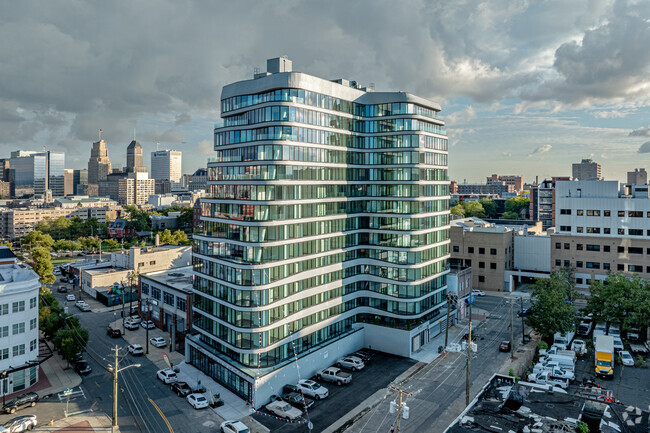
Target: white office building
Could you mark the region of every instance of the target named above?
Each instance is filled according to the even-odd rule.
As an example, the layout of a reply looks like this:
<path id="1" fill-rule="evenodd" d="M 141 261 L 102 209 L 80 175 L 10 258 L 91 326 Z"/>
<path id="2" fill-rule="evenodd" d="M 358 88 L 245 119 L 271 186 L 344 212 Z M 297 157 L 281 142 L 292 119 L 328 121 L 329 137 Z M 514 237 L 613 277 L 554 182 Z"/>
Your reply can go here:
<path id="1" fill-rule="evenodd" d="M 447 171 L 447 139 L 438 104 L 405 92 L 375 92 L 346 79 L 328 80 L 292 70 L 291 61 L 285 58 L 269 59 L 266 73 L 223 87 L 220 107 L 224 124 L 214 129 L 215 156 L 208 164 L 208 198 L 201 198 L 203 233 L 194 236 L 193 335 L 188 336 L 187 360 L 257 407 L 285 384 L 298 382 L 298 364 L 302 377 L 308 377 L 352 351 L 366 347 L 410 357 L 439 332 L 445 316 L 449 247 L 449 183 Z"/>
<path id="2" fill-rule="evenodd" d="M 15 263 L 16 259 L 12 252 L 3 245 L 0 249 L 0 393 L 6 395 L 27 389 L 38 381 L 39 350 L 38 301 L 40 284 L 38 275 L 31 270 L 22 268 Z"/>
<path id="3" fill-rule="evenodd" d="M 173 150 L 160 150 L 151 153 L 151 177 L 156 180 L 169 180 L 172 184 L 172 189 L 176 189 L 181 185 L 182 175 L 182 152 Z"/>

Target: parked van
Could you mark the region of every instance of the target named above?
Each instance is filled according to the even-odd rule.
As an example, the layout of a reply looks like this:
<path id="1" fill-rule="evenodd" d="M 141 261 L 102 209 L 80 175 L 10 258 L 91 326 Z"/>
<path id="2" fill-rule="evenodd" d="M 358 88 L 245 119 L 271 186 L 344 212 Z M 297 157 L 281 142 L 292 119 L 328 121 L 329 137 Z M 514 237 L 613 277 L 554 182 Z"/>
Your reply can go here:
<path id="1" fill-rule="evenodd" d="M 595 344 L 597 336 L 602 335 L 606 335 L 606 324 L 602 323 L 598 323 L 594 328 L 593 335 L 593 340 Z"/>

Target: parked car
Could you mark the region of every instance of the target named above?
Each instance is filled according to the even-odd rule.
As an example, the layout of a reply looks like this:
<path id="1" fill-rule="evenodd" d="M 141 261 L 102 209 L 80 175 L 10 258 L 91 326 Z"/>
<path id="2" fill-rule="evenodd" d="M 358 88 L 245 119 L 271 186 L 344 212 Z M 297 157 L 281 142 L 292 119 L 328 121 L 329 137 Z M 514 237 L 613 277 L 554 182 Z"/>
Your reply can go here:
<path id="1" fill-rule="evenodd" d="M 112 328 L 111 326 L 108 326 L 107 331 L 107 335 L 111 337 L 112 338 L 117 338 L 121 337 L 121 330 L 116 328 Z"/>
<path id="2" fill-rule="evenodd" d="M 475 290 L 472 290 L 471 294 L 475 296 L 485 296 L 485 292 L 482 291 L 477 289 L 473 289 Z"/>
<path id="3" fill-rule="evenodd" d="M 75 302 L 76 300 L 76 298 L 74 294 L 69 294 L 66 296 L 66 300 L 70 302 Z"/>
<path id="4" fill-rule="evenodd" d="M 185 382 L 176 382 L 171 385 L 171 391 L 177 394 L 178 396 L 185 397 L 192 393 L 192 390 L 190 386 Z"/>
<path id="5" fill-rule="evenodd" d="M 84 303 L 80 308 L 81 311 L 84 312 L 90 312 L 91 310 L 90 305 L 86 303 L 84 301 Z"/>
<path id="6" fill-rule="evenodd" d="M 370 353 L 365 351 L 359 350 L 361 351 L 358 351 L 348 355 L 349 356 L 350 356 L 356 357 L 360 359 L 365 363 L 363 364 L 367 364 L 371 361 L 372 357 Z"/>
<path id="7" fill-rule="evenodd" d="M 129 353 L 134 356 L 140 356 L 144 355 L 144 351 L 142 346 L 139 344 L 129 344 L 128 349 Z"/>
<path id="8" fill-rule="evenodd" d="M 533 311 L 529 308 L 528 308 L 520 310 L 517 314 L 517 317 L 524 317 L 529 316 L 532 312 Z"/>
<path id="9" fill-rule="evenodd" d="M 249 428 L 244 424 L 240 421 L 236 420 L 228 420 L 221 423 L 220 428 L 220 433 L 249 433 Z"/>
<path id="10" fill-rule="evenodd" d="M 362 360 L 359 358 L 350 356 L 339 359 L 335 364 L 339 367 L 350 369 L 354 371 L 362 370 L 365 366 Z"/>
<path id="11" fill-rule="evenodd" d="M 302 411 L 292 406 L 286 402 L 282 401 L 274 401 L 266 405 L 266 410 L 275 415 L 279 417 L 284 418 L 291 420 L 296 420 L 300 419 L 302 415 Z"/>
<path id="12" fill-rule="evenodd" d="M 499 346 L 499 351 L 502 352 L 510 352 L 511 350 L 511 342 L 508 340 L 503 340 Z"/>
<path id="13" fill-rule="evenodd" d="M 616 336 L 613 337 L 614 345 L 614 350 L 616 351 L 620 351 L 624 350 L 624 346 L 622 341 L 620 337 Z"/>
<path id="14" fill-rule="evenodd" d="M 324 380 L 330 382 L 335 383 L 340 386 L 344 384 L 350 383 L 352 379 L 352 375 L 348 373 L 343 372 L 340 368 L 333 367 L 329 367 L 318 372 L 317 376 L 319 380 Z"/>
<path id="15" fill-rule="evenodd" d="M 187 395 L 186 399 L 189 403 L 194 409 L 198 409 L 207 408 L 209 404 L 208 400 L 206 398 L 203 394 L 196 393 L 192 393 L 192 394 Z"/>
<path id="16" fill-rule="evenodd" d="M 304 394 L 318 400 L 325 398 L 329 395 L 328 393 L 328 389 L 322 386 L 316 382 L 311 380 L 302 380 L 296 385 L 301 391 Z"/>
<path id="17" fill-rule="evenodd" d="M 13 414 L 18 410 L 22 409 L 26 407 L 34 407 L 39 400 L 38 394 L 33 392 L 22 394 L 6 402 L 3 406 L 3 412 Z"/>
<path id="18" fill-rule="evenodd" d="M 637 328 L 630 328 L 627 332 L 627 337 L 630 341 L 634 342 L 638 342 L 641 338 L 639 329 Z"/>
<path id="19" fill-rule="evenodd" d="M 279 399 L 288 403 L 297 408 L 302 410 L 307 409 L 313 406 L 314 400 L 304 396 L 299 392 L 291 392 L 284 395 Z"/>
<path id="20" fill-rule="evenodd" d="M 576 339 L 574 339 L 571 345 L 571 350 L 575 352 L 578 356 L 586 354 L 587 350 L 586 344 L 584 340 Z"/>
<path id="21" fill-rule="evenodd" d="M 81 308 L 85 303 L 86 305 L 86 302 L 82 300 L 78 300 L 75 302 L 75 306 L 79 308 Z"/>
<path id="22" fill-rule="evenodd" d="M 65 286 L 61 285 L 59 285 L 57 289 L 57 292 L 62 293 L 67 293 L 67 288 Z"/>
<path id="23" fill-rule="evenodd" d="M 142 321 L 142 320 L 140 317 L 136 315 L 133 315 L 128 318 L 127 319 L 127 320 L 139 325 Z M 136 308 L 135 306 L 134 308 Z"/>
<path id="24" fill-rule="evenodd" d="M 166 384 L 170 384 L 178 381 L 177 375 L 176 374 L 173 370 L 169 369 L 162 369 L 157 372 L 157 378 Z"/>
<path id="25" fill-rule="evenodd" d="M 167 341 L 165 338 L 161 337 L 153 337 L 155 338 L 150 338 L 149 342 L 154 346 L 159 348 L 164 347 L 167 345 Z"/>
<path id="26" fill-rule="evenodd" d="M 19 433 L 27 431 L 34 429 L 37 425 L 37 419 L 36 415 L 26 415 L 13 418 L 2 424 L 0 428 L 0 433 Z"/>
<path id="27" fill-rule="evenodd" d="M 621 360 L 623 365 L 626 366 L 634 366 L 634 359 L 631 354 L 627 351 L 622 350 L 620 353 Z"/>
<path id="28" fill-rule="evenodd" d="M 90 374 L 92 372 L 92 368 L 88 362 L 84 360 L 79 360 L 75 362 L 74 367 L 75 371 L 79 374 L 83 376 Z"/>
<path id="29" fill-rule="evenodd" d="M 124 326 L 126 329 L 133 330 L 138 329 L 140 326 L 140 324 L 133 321 L 134 320 L 128 319 L 125 322 Z"/>
<path id="30" fill-rule="evenodd" d="M 153 329 L 155 328 L 155 324 L 150 320 L 146 320 L 148 321 L 142 321 L 140 325 L 144 328 L 147 329 Z"/>
<path id="31" fill-rule="evenodd" d="M 479 339 L 478 334 L 474 332 L 472 332 L 472 341 L 475 341 Z M 469 338 L 469 333 L 465 333 L 462 337 L 462 340 L 468 340 Z"/>

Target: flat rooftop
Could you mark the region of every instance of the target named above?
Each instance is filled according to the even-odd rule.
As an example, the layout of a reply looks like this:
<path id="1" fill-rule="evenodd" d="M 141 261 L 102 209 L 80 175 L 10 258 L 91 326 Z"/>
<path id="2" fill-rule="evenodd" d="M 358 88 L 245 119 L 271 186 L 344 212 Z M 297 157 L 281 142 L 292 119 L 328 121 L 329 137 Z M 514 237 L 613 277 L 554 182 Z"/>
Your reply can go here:
<path id="1" fill-rule="evenodd" d="M 142 278 L 146 278 L 172 288 L 189 294 L 192 292 L 193 278 L 192 279 L 193 271 L 192 266 L 184 266 L 186 267 L 173 268 L 163 271 L 153 272 L 142 275 Z"/>
<path id="2" fill-rule="evenodd" d="M 448 429 L 444 433 L 545 432 L 574 432 L 579 421 L 600 425 L 600 432 L 648 433 L 648 412 L 634 407 L 613 403 L 607 403 L 601 400 L 585 398 L 582 394 L 571 394 L 558 389 L 552 392 L 543 386 L 524 382 L 515 383 L 512 377 L 495 375 L 458 419 Z M 591 426 L 590 431 L 595 431 Z"/>
<path id="3" fill-rule="evenodd" d="M 37 274 L 29 268 L 23 268 L 16 264 L 10 264 L 6 265 L 0 265 L 0 284 L 6 284 L 23 282 L 30 281 L 34 280 L 39 278 Z"/>

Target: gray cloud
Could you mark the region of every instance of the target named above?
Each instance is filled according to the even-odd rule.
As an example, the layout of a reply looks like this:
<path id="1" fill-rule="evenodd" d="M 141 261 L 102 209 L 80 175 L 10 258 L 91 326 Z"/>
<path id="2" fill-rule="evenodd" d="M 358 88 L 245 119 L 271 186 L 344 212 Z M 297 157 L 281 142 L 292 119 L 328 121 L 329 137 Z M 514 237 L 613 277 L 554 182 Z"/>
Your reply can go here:
<path id="1" fill-rule="evenodd" d="M 634 130 L 630 132 L 628 136 L 633 137 L 650 137 L 650 127 L 643 127 Z"/>
<path id="2" fill-rule="evenodd" d="M 548 152 L 552 149 L 552 145 L 548 144 L 544 144 L 544 145 L 538 147 L 528 154 L 529 158 L 535 155 L 543 154 Z"/>
<path id="3" fill-rule="evenodd" d="M 640 147 L 639 146 L 638 153 L 650 153 L 650 141 L 643 143 Z"/>

